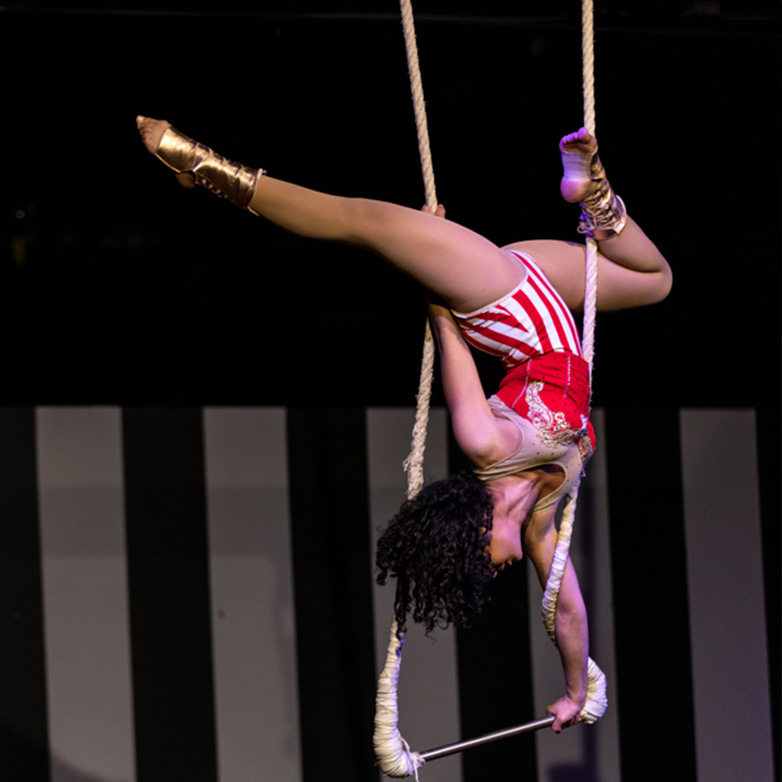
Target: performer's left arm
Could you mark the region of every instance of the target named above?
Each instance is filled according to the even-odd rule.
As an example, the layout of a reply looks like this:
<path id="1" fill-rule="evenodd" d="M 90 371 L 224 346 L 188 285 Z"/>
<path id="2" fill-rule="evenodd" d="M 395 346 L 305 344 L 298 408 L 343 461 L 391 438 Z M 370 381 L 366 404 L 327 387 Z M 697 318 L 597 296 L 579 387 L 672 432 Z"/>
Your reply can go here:
<path id="1" fill-rule="evenodd" d="M 559 595 L 555 624 L 557 647 L 561 657 L 566 681 L 566 694 L 548 707 L 547 712 L 556 718 L 552 727 L 556 732 L 578 721 L 578 716 L 586 701 L 589 640 L 586 609 L 573 563 L 568 559 Z M 554 508 L 544 514 L 551 517 L 550 524 L 547 519 L 535 518 L 543 514 L 534 514 L 527 528 L 524 538 L 524 550 L 535 566 L 541 585 L 545 587 L 557 540 L 557 533 L 553 522 Z"/>

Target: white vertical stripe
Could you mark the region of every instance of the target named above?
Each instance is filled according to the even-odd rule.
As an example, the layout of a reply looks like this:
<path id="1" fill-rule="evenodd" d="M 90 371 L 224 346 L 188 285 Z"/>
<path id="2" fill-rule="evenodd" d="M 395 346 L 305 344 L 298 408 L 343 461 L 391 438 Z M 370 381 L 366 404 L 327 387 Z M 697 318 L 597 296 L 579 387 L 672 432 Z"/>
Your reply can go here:
<path id="1" fill-rule="evenodd" d="M 571 345 L 568 339 L 572 333 L 564 323 L 562 329 L 566 334 L 566 338 L 563 342 L 557 329 L 557 321 L 546 305 L 547 301 L 551 302 L 553 309 L 557 310 L 557 302 L 544 295 L 548 292 L 538 282 L 538 287 L 542 289 L 540 293 L 529 284 L 523 292 L 527 295 L 530 304 L 542 320 L 546 335 L 551 344 L 551 349 L 555 350 L 563 347 L 569 349 L 577 355 L 581 355 L 577 345 Z M 517 318 L 524 311 L 521 305 L 515 300 L 507 306 L 512 313 L 518 306 L 519 313 L 514 312 Z M 538 352 L 549 352 L 544 346 L 541 339 L 537 336 L 534 346 Z M 560 310 L 558 321 L 562 322 L 562 314 Z"/>
<path id="2" fill-rule="evenodd" d="M 681 422 L 688 585 L 695 716 L 696 755 L 699 780 L 748 780 L 770 782 L 773 778 L 772 743 L 762 555 L 754 412 L 744 410 L 681 411 Z"/>
<path id="3" fill-rule="evenodd" d="M 52 782 L 85 778 L 129 782 L 135 778 L 128 601 L 125 551 L 123 485 L 120 412 L 115 408 L 44 408 L 37 410 L 37 448 L 43 566 L 46 657 Z"/>
<path id="4" fill-rule="evenodd" d="M 572 769 L 575 776 L 607 780 L 620 779 L 619 728 L 615 670 L 608 502 L 608 477 L 606 467 L 606 451 L 604 413 L 598 409 L 593 411 L 591 419 L 596 431 L 597 449 L 586 468 L 586 474 L 580 487 L 571 548 L 571 555 L 588 609 L 590 637 L 590 654 L 606 675 L 608 682 L 608 710 L 597 726 L 579 726 L 565 730 L 559 737 L 548 729 L 536 733 L 539 782 L 547 782 L 556 777 L 556 770 L 565 766 Z M 529 719 L 545 716 L 545 707 L 564 694 L 564 677 L 558 653 L 546 634 L 540 617 L 542 592 L 534 570 L 528 563 L 531 627 L 536 714 Z"/>
<path id="5" fill-rule="evenodd" d="M 410 622 L 404 643 L 399 687 L 400 731 L 413 750 L 421 751 L 460 740 L 456 649 L 455 630 L 437 631 L 428 639 L 420 626 Z M 379 532 L 395 514 L 406 497 L 406 476 L 401 466 L 409 451 L 414 415 L 413 409 L 368 409 L 367 418 L 371 518 L 374 552 Z M 431 410 L 424 471 L 428 479 L 438 479 L 447 475 L 447 422 L 445 410 L 436 408 Z M 385 587 L 376 586 L 374 600 L 378 675 L 383 667 L 392 617 L 395 581 L 390 578 Z M 428 782 L 461 782 L 461 757 L 454 756 L 435 761 L 421 773 Z"/>
<path id="6" fill-rule="evenodd" d="M 525 306 L 515 298 L 505 303 L 505 309 L 520 323 L 528 326 L 529 330 L 525 329 L 525 336 L 523 340 L 523 344 L 533 349 L 537 355 L 548 351 L 542 342 L 531 316 L 527 311 L 528 306 L 532 311 L 537 311 L 544 324 L 546 334 L 550 339 L 553 349 L 558 347 L 558 337 L 548 311 L 541 307 L 537 295 L 533 289 L 529 288 L 523 291 L 529 300 Z M 516 349 L 520 356 L 527 355 L 521 349 Z M 517 338 L 517 331 L 512 334 Z M 522 339 L 517 340 L 522 344 Z"/>
<path id="7" fill-rule="evenodd" d="M 556 331 L 556 321 L 558 321 L 566 335 L 564 343 L 560 342 L 564 347 L 568 348 L 577 355 L 581 355 L 577 328 L 572 314 L 562 298 L 537 264 L 532 260 L 531 279 L 541 291 L 539 295 L 535 293 L 533 286 L 528 286 L 531 301 L 537 300 L 536 308 L 546 320 L 549 337 L 555 345 L 560 339 Z M 556 316 L 550 315 L 546 302 L 550 303 L 552 309 L 556 312 Z"/>
<path id="8" fill-rule="evenodd" d="M 301 777 L 292 566 L 289 518 L 285 415 L 282 409 L 208 409 L 204 413 L 216 715 L 219 782 L 254 782 L 262 778 L 284 782 L 297 782 Z"/>

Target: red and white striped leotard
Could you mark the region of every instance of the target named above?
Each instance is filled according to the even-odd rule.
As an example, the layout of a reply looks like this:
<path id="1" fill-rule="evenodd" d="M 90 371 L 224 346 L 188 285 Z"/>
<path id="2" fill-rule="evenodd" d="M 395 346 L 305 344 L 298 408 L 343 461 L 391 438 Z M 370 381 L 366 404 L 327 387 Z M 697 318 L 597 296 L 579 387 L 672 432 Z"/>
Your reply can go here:
<path id="1" fill-rule="evenodd" d="M 582 357 L 581 347 L 577 328 L 572 315 L 562 299 L 538 266 L 528 255 L 520 252 L 507 250 L 509 254 L 518 259 L 525 270 L 525 278 L 516 289 L 492 304 L 472 313 L 453 313 L 467 341 L 478 349 L 501 358 L 504 366 L 509 370 L 525 362 L 531 357 L 561 350 Z"/>
<path id="2" fill-rule="evenodd" d="M 583 358 L 578 332 L 573 316 L 561 297 L 535 262 L 526 254 L 506 249 L 524 267 L 525 277 L 515 290 L 474 313 L 452 313 L 466 340 L 478 349 L 501 358 L 507 372 L 495 397 L 509 408 L 530 421 L 538 431 L 541 442 L 551 446 L 568 447 L 576 443 L 585 458 L 594 446 L 594 434 L 588 422 L 590 396 L 589 391 L 588 365 Z"/>

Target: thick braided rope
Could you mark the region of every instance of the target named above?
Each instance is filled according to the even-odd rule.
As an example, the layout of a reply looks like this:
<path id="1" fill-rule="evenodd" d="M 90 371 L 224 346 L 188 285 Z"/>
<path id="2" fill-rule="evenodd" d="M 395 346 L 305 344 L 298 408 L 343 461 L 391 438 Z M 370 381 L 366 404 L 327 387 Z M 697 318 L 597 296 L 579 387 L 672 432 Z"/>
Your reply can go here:
<path id="1" fill-rule="evenodd" d="M 395 620 L 392 626 L 386 662 L 378 686 L 375 726 L 375 751 L 381 771 L 390 776 L 407 776 L 417 771 L 424 761 L 417 753 L 412 752 L 398 730 L 398 714 L 397 691 L 403 636 L 398 635 Z M 437 205 L 423 94 L 411 4 L 410 0 L 400 0 L 404 32 L 427 204 L 433 212 Z M 427 323 L 412 447 L 405 464 L 408 475 L 408 498 L 415 496 L 423 485 L 423 461 L 434 358 L 434 346 L 430 327 Z M 559 538 L 543 600 L 544 623 L 551 640 L 555 641 L 555 622 L 557 601 L 568 557 L 578 489 L 574 489 L 567 499 L 560 528 Z M 582 0 L 582 33 L 585 127 L 595 135 L 594 89 L 593 11 L 592 0 Z M 585 308 L 582 340 L 584 355 L 589 364 L 590 385 L 593 365 L 597 280 L 597 244 L 591 237 L 587 239 Z M 605 676 L 590 657 L 588 664 L 588 692 L 586 704 L 580 715 L 585 722 L 594 722 L 602 716 L 607 706 Z"/>
<path id="2" fill-rule="evenodd" d="M 427 319 L 425 330 L 425 334 L 417 400 L 416 416 L 412 434 L 411 450 L 403 465 L 407 475 L 407 498 L 412 499 L 422 489 L 424 476 L 423 468 L 425 447 L 430 405 L 435 354 L 433 335 Z"/>
<path id="3" fill-rule="evenodd" d="M 411 0 L 400 0 L 400 6 L 415 120 L 424 185 L 426 202 L 429 209 L 434 212 L 437 206 L 437 200 L 427 121 Z M 425 327 L 425 336 L 417 402 L 416 418 L 413 430 L 411 451 L 404 464 L 408 479 L 407 498 L 411 499 L 419 492 L 423 485 L 423 463 L 431 393 L 435 352 L 433 336 L 427 319 Z"/>
<path id="4" fill-rule="evenodd" d="M 400 0 L 403 30 L 406 50 L 417 133 L 427 206 L 434 212 L 437 203 L 425 105 L 418 55 L 413 14 L 411 0 Z"/>
<path id="5" fill-rule="evenodd" d="M 577 485 L 571 491 L 566 500 L 559 531 L 558 540 L 542 603 L 543 620 L 549 637 L 556 644 L 555 623 L 558 599 L 563 576 L 568 559 L 578 491 Z M 592 0 L 582 0 L 582 37 L 584 116 L 584 125 L 591 134 L 595 135 L 594 56 L 594 21 Z M 587 237 L 586 253 L 585 298 L 582 343 L 583 354 L 589 365 L 589 377 L 591 386 L 594 355 L 594 331 L 595 327 L 598 266 L 597 243 L 592 237 Z M 588 663 L 588 683 L 587 700 L 579 716 L 584 722 L 593 723 L 603 715 L 607 707 L 605 675 L 590 657 Z"/>
<path id="6" fill-rule="evenodd" d="M 379 769 L 388 776 L 401 777 L 415 774 L 418 779 L 417 769 L 425 762 L 418 753 L 412 752 L 398 729 L 398 707 L 397 688 L 401 659 L 403 635 L 397 632 L 397 624 L 395 619 L 392 624 L 386 662 L 378 682 L 374 735 L 373 741 Z M 411 0 L 400 0 L 403 28 L 427 207 L 433 212 L 437 209 L 437 202 L 427 122 L 416 40 Z M 427 319 L 417 401 L 416 417 L 412 437 L 411 452 L 403 464 L 407 474 L 407 498 L 412 499 L 423 487 L 423 464 L 431 394 L 435 351 L 432 332 Z"/>
<path id="7" fill-rule="evenodd" d="M 594 49 L 594 21 L 592 0 L 582 0 L 582 47 L 583 69 L 584 125 L 591 134 L 595 135 Z M 594 334 L 596 314 L 597 276 L 598 269 L 597 256 L 597 242 L 591 237 L 587 237 L 586 277 L 582 345 L 584 356 L 589 365 L 590 385 L 594 356 Z"/>

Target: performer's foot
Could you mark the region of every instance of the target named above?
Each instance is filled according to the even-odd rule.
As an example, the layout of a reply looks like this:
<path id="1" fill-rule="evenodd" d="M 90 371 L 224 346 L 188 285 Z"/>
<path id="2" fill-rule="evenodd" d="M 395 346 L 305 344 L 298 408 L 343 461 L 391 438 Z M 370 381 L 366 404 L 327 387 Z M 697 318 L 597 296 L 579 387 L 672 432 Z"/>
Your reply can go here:
<path id="1" fill-rule="evenodd" d="M 147 150 L 152 154 L 156 154 L 163 134 L 171 125 L 168 121 L 149 118 L 142 115 L 138 115 L 136 121 L 141 137 L 142 142 Z M 192 173 L 188 172 L 176 173 L 175 171 L 175 176 L 180 185 L 187 188 L 196 188 L 195 178 Z"/>
<path id="2" fill-rule="evenodd" d="M 264 171 L 237 164 L 214 152 L 211 148 L 197 142 L 183 134 L 164 120 L 157 120 L 139 115 L 136 121 L 145 148 L 173 171 L 182 187 L 192 188 L 198 185 L 233 203 L 243 209 L 253 212 L 250 206 L 258 180 Z"/>
<path id="3" fill-rule="evenodd" d="M 583 201 L 593 187 L 596 172 L 592 170 L 592 163 L 598 149 L 597 140 L 583 127 L 578 131 L 565 136 L 561 140 L 559 146 L 562 157 L 564 173 L 560 187 L 563 198 L 569 202 L 578 202 Z M 603 177 L 602 167 L 598 167 Z"/>
<path id="4" fill-rule="evenodd" d="M 162 136 L 164 132 L 170 125 L 169 121 L 149 118 L 139 114 L 136 118 L 136 123 L 140 133 L 143 144 L 150 153 L 154 154 L 157 150 Z"/>
<path id="5" fill-rule="evenodd" d="M 623 202 L 614 192 L 609 183 L 603 166 L 597 153 L 597 141 L 584 127 L 575 133 L 563 137 L 560 146 L 564 173 L 561 182 L 561 192 L 564 199 L 569 202 L 579 202 L 582 208 L 579 231 L 599 241 L 607 240 L 621 233 L 626 223 L 627 217 L 626 210 Z"/>

